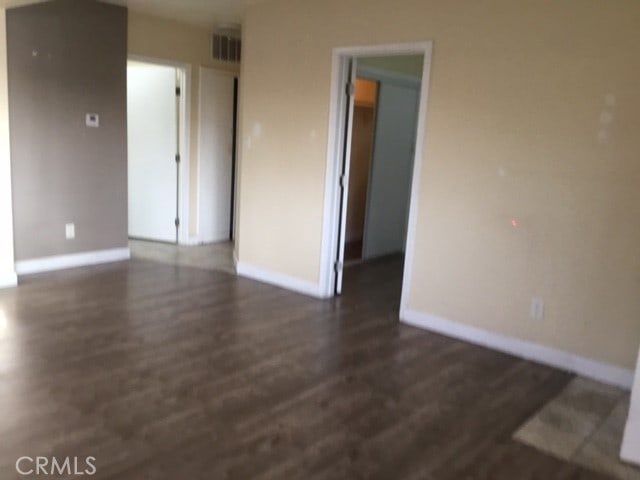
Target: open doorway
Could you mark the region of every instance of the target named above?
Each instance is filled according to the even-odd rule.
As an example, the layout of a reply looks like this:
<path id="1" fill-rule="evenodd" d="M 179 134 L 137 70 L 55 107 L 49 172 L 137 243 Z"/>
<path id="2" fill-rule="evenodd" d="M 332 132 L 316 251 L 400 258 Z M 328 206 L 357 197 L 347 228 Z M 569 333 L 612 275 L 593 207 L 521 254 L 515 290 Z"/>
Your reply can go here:
<path id="1" fill-rule="evenodd" d="M 324 286 L 329 296 L 342 293 L 344 268 L 356 263 L 361 264 L 384 258 L 393 258 L 401 270 L 398 278 L 403 278 L 403 297 L 406 289 L 409 262 L 403 262 L 405 255 L 411 256 L 415 223 L 412 219 L 417 198 L 417 182 L 421 165 L 431 49 L 430 43 L 382 47 L 361 47 L 338 49 L 334 52 L 334 90 L 332 100 L 332 123 L 335 129 L 330 135 L 328 178 L 335 178 L 334 189 L 328 191 L 329 196 L 325 242 L 333 242 L 333 247 L 323 249 Z"/>
<path id="2" fill-rule="evenodd" d="M 186 72 L 179 66 L 135 59 L 127 62 L 127 117 L 128 139 L 128 233 L 130 239 L 177 244 L 187 238 L 188 214 L 187 204 L 188 192 L 188 159 L 184 152 L 186 133 L 186 103 L 184 99 Z"/>
<path id="3" fill-rule="evenodd" d="M 236 113 L 238 81 L 235 74 L 200 66 L 197 71 L 197 122 L 195 130 L 197 161 L 190 167 L 190 109 L 192 101 L 190 94 L 191 65 L 137 57 L 128 61 L 128 182 L 129 244 L 132 257 L 172 264 L 235 272 L 233 257 L 233 220 L 236 142 Z"/>
<path id="4" fill-rule="evenodd" d="M 376 110 L 378 101 L 379 81 L 357 77 L 355 82 L 354 103 L 351 149 L 351 154 L 348 179 L 349 178 L 345 240 L 345 262 L 358 261 L 364 259 L 364 242 L 366 226 L 367 203 L 376 128 Z"/>
<path id="5" fill-rule="evenodd" d="M 349 183 L 347 201 L 345 243 L 345 262 L 369 260 L 388 255 L 403 254 L 405 248 L 415 144 L 423 55 L 389 57 L 365 57 L 357 60 L 350 158 L 347 176 Z"/>

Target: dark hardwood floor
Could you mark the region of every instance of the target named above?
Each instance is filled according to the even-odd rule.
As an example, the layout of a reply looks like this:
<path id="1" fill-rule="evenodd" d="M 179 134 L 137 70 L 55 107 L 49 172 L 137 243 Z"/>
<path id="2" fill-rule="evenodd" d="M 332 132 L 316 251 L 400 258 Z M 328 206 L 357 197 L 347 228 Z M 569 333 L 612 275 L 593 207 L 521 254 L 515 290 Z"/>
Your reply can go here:
<path id="1" fill-rule="evenodd" d="M 0 291 L 0 479 L 33 478 L 17 475 L 14 464 L 20 456 L 95 457 L 98 479 L 305 479 L 599 479 L 606 478 L 512 441 L 511 434 L 521 423 L 564 387 L 571 376 L 558 371 L 397 323 L 401 273 L 401 260 L 388 259 L 347 269 L 344 294 L 340 299 L 320 301 L 223 273 L 135 260 L 129 262 L 29 277 L 19 288 Z"/>

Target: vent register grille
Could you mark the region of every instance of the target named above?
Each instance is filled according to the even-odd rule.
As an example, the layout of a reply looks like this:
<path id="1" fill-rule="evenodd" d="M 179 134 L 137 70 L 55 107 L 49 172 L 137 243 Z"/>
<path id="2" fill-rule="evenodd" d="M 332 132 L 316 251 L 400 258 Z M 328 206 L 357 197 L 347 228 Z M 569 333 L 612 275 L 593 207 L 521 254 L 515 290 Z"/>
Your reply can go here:
<path id="1" fill-rule="evenodd" d="M 212 58 L 215 60 L 235 63 L 239 63 L 241 58 L 241 40 L 233 36 L 214 32 L 212 36 L 212 43 L 211 48 Z"/>

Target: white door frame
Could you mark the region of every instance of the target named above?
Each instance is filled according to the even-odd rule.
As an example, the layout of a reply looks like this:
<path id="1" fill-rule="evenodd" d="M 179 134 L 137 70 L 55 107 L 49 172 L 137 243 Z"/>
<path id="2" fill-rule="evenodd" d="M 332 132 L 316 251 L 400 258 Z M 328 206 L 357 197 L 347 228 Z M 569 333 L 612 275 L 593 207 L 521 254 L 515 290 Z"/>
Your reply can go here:
<path id="1" fill-rule="evenodd" d="M 180 156 L 179 175 L 179 204 L 180 226 L 178 230 L 178 243 L 182 245 L 191 245 L 197 243 L 197 239 L 192 238 L 189 232 L 190 228 L 190 165 L 191 161 L 190 148 L 190 140 L 191 88 L 191 64 L 144 56 L 129 54 L 126 60 L 136 62 L 173 67 L 179 71 L 181 91 L 179 114 L 180 121 L 179 128 L 179 152 Z"/>
<path id="2" fill-rule="evenodd" d="M 202 70 L 209 70 L 219 74 L 224 75 L 234 80 L 238 78 L 238 74 L 233 72 L 212 67 L 203 66 L 201 65 L 198 72 L 199 81 L 198 90 L 199 94 L 198 99 L 198 123 L 197 140 L 199 160 L 197 164 L 197 173 L 198 182 L 197 186 L 196 217 L 197 233 L 198 231 L 197 240 L 198 242 L 203 241 L 200 229 L 201 209 L 200 194 L 201 196 L 201 180 L 200 169 L 202 164 L 201 157 L 202 125 L 202 110 L 200 102 L 202 102 Z M 233 205 L 234 199 L 232 194 L 230 210 L 233 209 Z M 233 224 L 236 225 L 235 219 Z M 234 209 L 234 216 L 236 213 Z"/>
<path id="3" fill-rule="evenodd" d="M 325 178 L 325 198 L 323 216 L 323 232 L 321 250 L 320 279 L 320 292 L 323 297 L 334 297 L 335 270 L 334 265 L 338 247 L 337 242 L 340 214 L 340 180 L 342 160 L 342 147 L 344 142 L 346 97 L 344 90 L 347 81 L 348 67 L 348 59 L 355 57 L 423 54 L 424 58 L 421 86 L 411 190 L 407 236 L 400 311 L 404 310 L 407 305 L 413 266 L 417 220 L 417 213 L 425 143 L 429 84 L 432 55 L 432 41 L 423 42 L 364 46 L 342 47 L 333 49 L 332 58 L 332 72 L 326 173 Z"/>

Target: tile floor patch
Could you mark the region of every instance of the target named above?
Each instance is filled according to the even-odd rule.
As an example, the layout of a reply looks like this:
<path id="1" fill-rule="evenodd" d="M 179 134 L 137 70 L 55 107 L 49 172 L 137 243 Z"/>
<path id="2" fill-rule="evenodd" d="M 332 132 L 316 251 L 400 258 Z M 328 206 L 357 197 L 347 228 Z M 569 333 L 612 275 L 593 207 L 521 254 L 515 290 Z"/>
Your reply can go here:
<path id="1" fill-rule="evenodd" d="M 611 412 L 618 402 L 626 393 L 620 389 L 590 380 L 578 377 L 570 383 L 558 397 L 558 401 L 572 409 L 596 415 L 601 418 L 607 415 Z"/>
<path id="2" fill-rule="evenodd" d="M 610 475 L 621 480 L 640 480 L 640 469 L 624 463 L 619 458 L 620 447 L 629 406 L 629 394 L 625 391 L 583 378 L 578 377 L 568 384 L 564 390 L 527 421 L 512 436 L 520 442 L 562 459 L 572 461 L 593 470 Z"/>
<path id="3" fill-rule="evenodd" d="M 230 242 L 223 242 L 210 244 L 190 246 L 186 246 L 157 242 L 130 239 L 129 242 L 132 257 L 164 263 L 211 270 L 217 270 L 235 274 L 235 267 L 233 259 L 233 244 Z"/>
<path id="4" fill-rule="evenodd" d="M 605 472 L 623 480 L 640 480 L 640 470 L 622 462 L 619 459 L 622 437 L 627 417 L 629 406 L 629 399 L 622 399 L 601 426 L 577 453 L 574 459 L 577 463 L 587 466 L 592 469 Z"/>
<path id="5" fill-rule="evenodd" d="M 570 460 L 589 436 L 594 432 L 598 425 L 599 417 L 595 415 L 573 409 L 560 402 L 553 402 L 548 404 L 533 417 L 521 428 L 515 433 L 515 438 L 524 443 L 563 459 Z"/>

